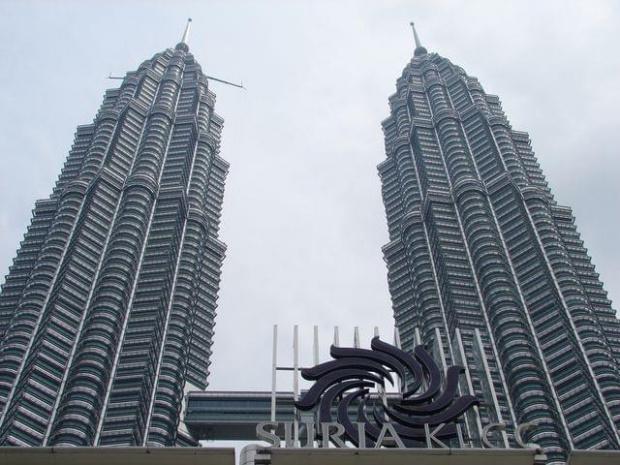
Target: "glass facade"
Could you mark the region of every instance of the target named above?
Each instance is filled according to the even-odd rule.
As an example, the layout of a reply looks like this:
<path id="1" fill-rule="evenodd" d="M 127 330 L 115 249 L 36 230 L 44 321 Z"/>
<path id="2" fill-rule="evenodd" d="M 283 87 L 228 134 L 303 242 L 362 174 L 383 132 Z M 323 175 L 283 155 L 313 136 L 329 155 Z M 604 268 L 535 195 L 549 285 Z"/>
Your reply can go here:
<path id="1" fill-rule="evenodd" d="M 395 318 L 404 349 L 421 342 L 434 347 L 448 365 L 459 363 L 469 368 L 460 388 L 485 400 L 465 421 L 470 439 L 479 437 L 486 423 L 503 422 L 510 425 L 536 422 L 528 440 L 544 447 L 551 463 L 563 463 L 569 451 L 576 449 L 620 449 L 620 324 L 578 233 L 570 207 L 557 205 L 534 155 L 527 133 L 512 130 L 497 97 L 485 93 L 478 80 L 446 59 L 419 46 L 397 82 L 397 92 L 389 98 L 391 114 L 383 122 L 387 158 L 378 167 L 391 242 L 383 248 Z M 506 433 L 497 438 L 498 445 L 511 446 L 513 439 Z"/>
<path id="2" fill-rule="evenodd" d="M 126 75 L 120 87 L 106 92 L 102 105 L 92 124 L 78 127 L 75 142 L 50 197 L 36 203 L 31 223 L 0 293 L 0 445 L 36 446 L 149 445 L 171 446 L 196 443 L 180 426 L 183 398 L 188 389 L 206 387 L 222 261 L 227 247 L 217 238 L 228 163 L 218 156 L 222 119 L 214 113 L 215 98 L 204 75 L 184 41 L 154 56 Z"/>

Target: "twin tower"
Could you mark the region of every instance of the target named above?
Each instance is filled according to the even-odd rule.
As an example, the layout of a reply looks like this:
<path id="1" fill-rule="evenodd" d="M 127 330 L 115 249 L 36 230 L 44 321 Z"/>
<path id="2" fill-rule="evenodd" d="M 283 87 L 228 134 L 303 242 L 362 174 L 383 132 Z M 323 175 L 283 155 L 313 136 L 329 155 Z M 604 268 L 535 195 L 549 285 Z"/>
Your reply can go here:
<path id="1" fill-rule="evenodd" d="M 218 237 L 227 162 L 218 155 L 223 120 L 214 112 L 215 95 L 188 47 L 186 33 L 181 43 L 154 56 L 126 75 L 118 89 L 108 90 L 92 125 L 79 126 L 73 146 L 50 197 L 36 202 L 33 218 L 0 293 L 0 446 L 168 446 L 196 444 L 179 422 L 187 390 L 206 388 L 221 267 L 226 248 Z M 486 94 L 478 81 L 448 60 L 423 48 L 417 36 L 414 56 L 397 81 L 397 92 L 389 98 L 390 116 L 383 121 L 387 158 L 378 166 L 391 241 L 383 247 L 395 319 L 403 347 L 424 343 L 444 367 L 459 364 L 468 368 L 459 390 L 485 400 L 464 419 L 473 432 L 486 423 L 538 424 L 530 440 L 541 445 L 553 462 L 575 449 L 620 449 L 620 324 L 578 234 L 570 208 L 557 204 L 533 153 L 527 133 L 512 130 L 496 96 Z M 510 447 L 507 435 L 499 439 Z"/>

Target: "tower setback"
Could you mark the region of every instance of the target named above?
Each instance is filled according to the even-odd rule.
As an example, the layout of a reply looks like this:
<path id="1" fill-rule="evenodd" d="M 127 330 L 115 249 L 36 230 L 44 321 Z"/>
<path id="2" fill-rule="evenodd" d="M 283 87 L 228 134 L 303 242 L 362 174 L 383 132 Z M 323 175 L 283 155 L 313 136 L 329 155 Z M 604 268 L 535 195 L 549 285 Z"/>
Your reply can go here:
<path id="1" fill-rule="evenodd" d="M 383 122 L 387 159 L 378 166 L 391 241 L 383 247 L 395 319 L 404 347 L 412 349 L 415 343 L 426 343 L 445 364 L 463 364 L 469 368 L 460 390 L 477 395 L 485 403 L 465 419 L 468 435 L 479 439 L 485 424 L 506 422 L 510 433 L 516 424 L 535 423 L 528 440 L 543 447 L 552 463 L 562 463 L 571 449 L 620 449 L 620 323 L 578 234 L 571 209 L 556 203 L 532 150 L 528 133 L 512 130 L 497 96 L 486 94 L 478 81 L 450 61 L 421 47 L 417 34 L 414 56 L 397 82 L 397 92 L 389 99 L 391 115 Z M 505 432 L 498 435 L 497 445 L 513 446 L 513 438 Z"/>
<path id="2" fill-rule="evenodd" d="M 221 267 L 226 247 L 217 237 L 228 163 L 218 155 L 223 120 L 214 113 L 215 96 L 209 89 L 208 82 L 186 44 L 189 25 L 180 44 L 142 63 L 137 70 L 127 73 L 118 89 L 108 90 L 93 123 L 78 127 L 73 147 L 50 197 L 36 202 L 31 223 L 0 293 L 0 445 L 46 446 L 151 445 L 169 446 L 195 444 L 180 422 L 184 396 L 189 389 L 206 388 Z"/>

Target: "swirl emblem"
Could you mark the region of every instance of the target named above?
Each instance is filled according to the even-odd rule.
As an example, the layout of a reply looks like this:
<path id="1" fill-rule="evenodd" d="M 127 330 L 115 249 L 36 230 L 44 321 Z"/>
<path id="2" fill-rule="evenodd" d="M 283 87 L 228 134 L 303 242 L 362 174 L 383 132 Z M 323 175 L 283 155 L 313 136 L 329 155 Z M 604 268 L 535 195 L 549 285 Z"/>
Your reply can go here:
<path id="1" fill-rule="evenodd" d="M 299 410 L 308 411 L 316 408 L 318 423 L 334 422 L 333 413 L 344 428 L 346 439 L 359 448 L 358 429 L 353 422 L 364 424 L 365 447 L 374 447 L 385 424 L 390 423 L 406 447 L 419 447 L 423 445 L 426 437 L 425 425 L 436 430 L 433 434 L 437 439 L 450 439 L 457 436 L 455 420 L 471 407 L 480 403 L 473 395 L 457 396 L 459 375 L 465 370 L 460 366 L 450 366 L 447 371 L 444 391 L 440 393 L 441 383 L 440 369 L 422 345 L 415 347 L 413 356 L 375 337 L 371 342 L 371 349 L 331 347 L 330 352 L 334 360 L 301 370 L 302 378 L 316 382 L 295 405 Z M 393 372 L 401 379 L 401 395 L 394 401 L 387 402 L 380 396 L 370 394 L 370 389 L 377 385 L 385 388 L 386 382 L 394 386 Z"/>

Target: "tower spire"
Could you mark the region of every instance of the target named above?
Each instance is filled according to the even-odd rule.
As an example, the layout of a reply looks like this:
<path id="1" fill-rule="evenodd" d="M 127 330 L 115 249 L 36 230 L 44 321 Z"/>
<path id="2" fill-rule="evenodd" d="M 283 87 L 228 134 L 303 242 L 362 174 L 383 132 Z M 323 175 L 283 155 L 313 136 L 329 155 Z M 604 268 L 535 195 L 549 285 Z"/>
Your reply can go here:
<path id="1" fill-rule="evenodd" d="M 420 56 L 426 54 L 427 52 L 426 48 L 422 46 L 421 42 L 418 35 L 415 27 L 414 22 L 410 22 L 410 25 L 413 31 L 414 39 L 416 47 L 414 52 L 414 56 Z"/>
<path id="2" fill-rule="evenodd" d="M 181 42 L 187 45 L 188 38 L 189 36 L 190 28 L 192 20 L 191 18 L 188 18 L 187 23 Z"/>
<path id="3" fill-rule="evenodd" d="M 186 27 L 183 34 L 181 41 L 177 44 L 175 48 L 178 50 L 183 50 L 186 52 L 190 51 L 187 43 L 189 35 L 192 19 L 188 18 Z"/>

